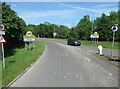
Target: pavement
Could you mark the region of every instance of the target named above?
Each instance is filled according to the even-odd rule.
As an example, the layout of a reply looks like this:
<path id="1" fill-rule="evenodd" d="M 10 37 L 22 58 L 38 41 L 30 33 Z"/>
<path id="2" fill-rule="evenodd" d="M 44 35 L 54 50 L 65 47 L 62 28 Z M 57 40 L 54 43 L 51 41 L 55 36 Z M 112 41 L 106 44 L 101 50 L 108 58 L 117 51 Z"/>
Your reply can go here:
<path id="1" fill-rule="evenodd" d="M 37 62 L 33 64 L 31 68 L 26 72 L 12 84 L 10 87 L 118 87 L 118 67 L 107 61 L 101 59 L 93 55 L 94 54 L 98 51 L 95 47 L 80 45 L 82 46 L 71 46 L 66 44 L 66 41 L 49 39 L 36 39 L 42 41 L 45 43 L 46 47 L 44 54 L 39 58 Z M 104 53 L 108 53 L 109 49 L 105 50 L 104 49 Z M 117 55 L 117 51 L 115 49 L 114 51 L 114 55 Z"/>

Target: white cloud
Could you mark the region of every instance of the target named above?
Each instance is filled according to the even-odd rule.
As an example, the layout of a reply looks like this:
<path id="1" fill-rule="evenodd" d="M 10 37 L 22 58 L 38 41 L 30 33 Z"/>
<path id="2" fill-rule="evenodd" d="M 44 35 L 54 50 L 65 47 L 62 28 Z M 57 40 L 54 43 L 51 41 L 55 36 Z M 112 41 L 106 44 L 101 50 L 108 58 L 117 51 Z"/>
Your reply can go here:
<path id="1" fill-rule="evenodd" d="M 73 6 L 71 5 L 60 3 L 59 4 L 61 5 L 72 8 L 82 10 L 91 11 L 89 12 L 93 12 L 102 13 L 97 10 L 85 8 Z"/>
<path id="2" fill-rule="evenodd" d="M 106 13 L 104 14 L 109 15 L 109 12 L 113 11 L 117 11 L 117 7 L 114 6 L 114 8 L 113 6 L 112 8 L 113 4 L 108 4 L 95 6 L 94 8 L 98 8 L 96 9 L 92 9 L 79 7 L 67 4 L 62 3 L 58 3 L 61 5 L 75 9 L 81 10 L 84 11 L 88 11 L 97 16 L 99 15 L 97 14 L 101 15 L 99 14 Z M 112 7 L 110 8 L 104 8 L 106 7 L 107 7 L 110 6 Z M 101 9 L 98 9 L 99 7 Z M 103 8 L 101 8 L 102 6 Z M 94 7 L 92 7 L 92 8 L 93 8 Z"/>
<path id="3" fill-rule="evenodd" d="M 38 18 L 42 17 L 55 16 L 59 16 L 59 18 L 71 18 L 72 14 L 76 13 L 77 12 L 79 11 L 77 10 L 53 10 L 49 11 L 32 11 L 22 12 L 19 14 L 22 18 L 26 19 L 27 17 L 27 19 L 32 18 L 37 18 L 40 17 Z"/>
<path id="4" fill-rule="evenodd" d="M 13 7 L 17 6 L 13 4 L 10 6 L 15 6 Z"/>
<path id="5" fill-rule="evenodd" d="M 114 8 L 118 7 L 118 4 L 116 3 L 112 4 L 114 3 L 110 4 L 106 4 L 96 5 L 91 8 L 106 8 L 110 7 Z"/>

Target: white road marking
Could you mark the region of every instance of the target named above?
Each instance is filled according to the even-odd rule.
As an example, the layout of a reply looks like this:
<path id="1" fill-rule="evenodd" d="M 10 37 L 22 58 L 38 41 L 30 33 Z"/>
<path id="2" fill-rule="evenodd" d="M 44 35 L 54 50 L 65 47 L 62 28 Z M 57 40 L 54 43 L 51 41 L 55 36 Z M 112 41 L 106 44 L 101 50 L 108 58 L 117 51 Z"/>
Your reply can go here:
<path id="1" fill-rule="evenodd" d="M 67 73 L 67 75 L 70 75 L 70 73 Z"/>
<path id="2" fill-rule="evenodd" d="M 95 51 L 87 50 L 90 52 L 94 52 Z"/>
<path id="3" fill-rule="evenodd" d="M 71 73 L 67 73 L 64 75 L 64 79 L 66 79 L 70 74 Z"/>
<path id="4" fill-rule="evenodd" d="M 64 79 L 68 78 L 67 77 L 67 75 L 64 75 Z"/>
<path id="5" fill-rule="evenodd" d="M 100 65 L 96 65 L 104 71 L 111 76 L 112 76 L 112 72 L 111 74 L 110 72 L 106 70 L 102 67 Z"/>
<path id="6" fill-rule="evenodd" d="M 90 61 L 90 59 L 85 57 L 83 58 L 86 59 L 89 63 Z"/>
<path id="7" fill-rule="evenodd" d="M 85 54 L 90 55 L 89 53 L 85 52 L 84 51 Z"/>

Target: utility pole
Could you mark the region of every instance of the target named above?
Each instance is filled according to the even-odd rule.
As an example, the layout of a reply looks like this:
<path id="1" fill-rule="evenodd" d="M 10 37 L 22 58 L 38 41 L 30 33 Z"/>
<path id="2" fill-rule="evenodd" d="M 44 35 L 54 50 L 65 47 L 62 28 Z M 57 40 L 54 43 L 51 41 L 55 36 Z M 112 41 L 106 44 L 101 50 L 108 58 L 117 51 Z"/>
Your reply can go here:
<path id="1" fill-rule="evenodd" d="M 93 13 L 92 15 L 92 29 L 91 34 L 93 34 L 93 24 L 94 26 L 93 22 L 94 24 L 93 17 Z"/>
<path id="2" fill-rule="evenodd" d="M 93 35 L 93 13 L 92 16 L 92 24 L 91 35 Z M 93 40 L 91 36 L 91 42 L 92 44 L 92 40 Z"/>

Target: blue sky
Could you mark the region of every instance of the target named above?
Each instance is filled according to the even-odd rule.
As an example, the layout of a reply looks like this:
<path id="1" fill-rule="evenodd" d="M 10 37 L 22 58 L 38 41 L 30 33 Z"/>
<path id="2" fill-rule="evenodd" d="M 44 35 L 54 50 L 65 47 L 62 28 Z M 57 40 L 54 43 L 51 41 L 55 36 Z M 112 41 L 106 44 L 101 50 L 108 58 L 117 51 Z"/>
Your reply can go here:
<path id="1" fill-rule="evenodd" d="M 91 15 L 90 20 L 92 20 L 92 15 L 94 19 L 101 16 L 102 13 L 109 15 L 109 12 L 113 11 L 117 11 L 118 9 L 118 3 L 116 2 L 8 2 L 6 3 L 11 4 L 11 8 L 18 13 L 16 14 L 25 20 L 24 21 L 28 24 L 33 24 L 37 25 L 41 23 L 48 22 L 56 24 L 61 25 L 61 24 L 69 26 L 69 27 L 74 26 L 79 22 L 81 18 L 86 15 Z"/>

